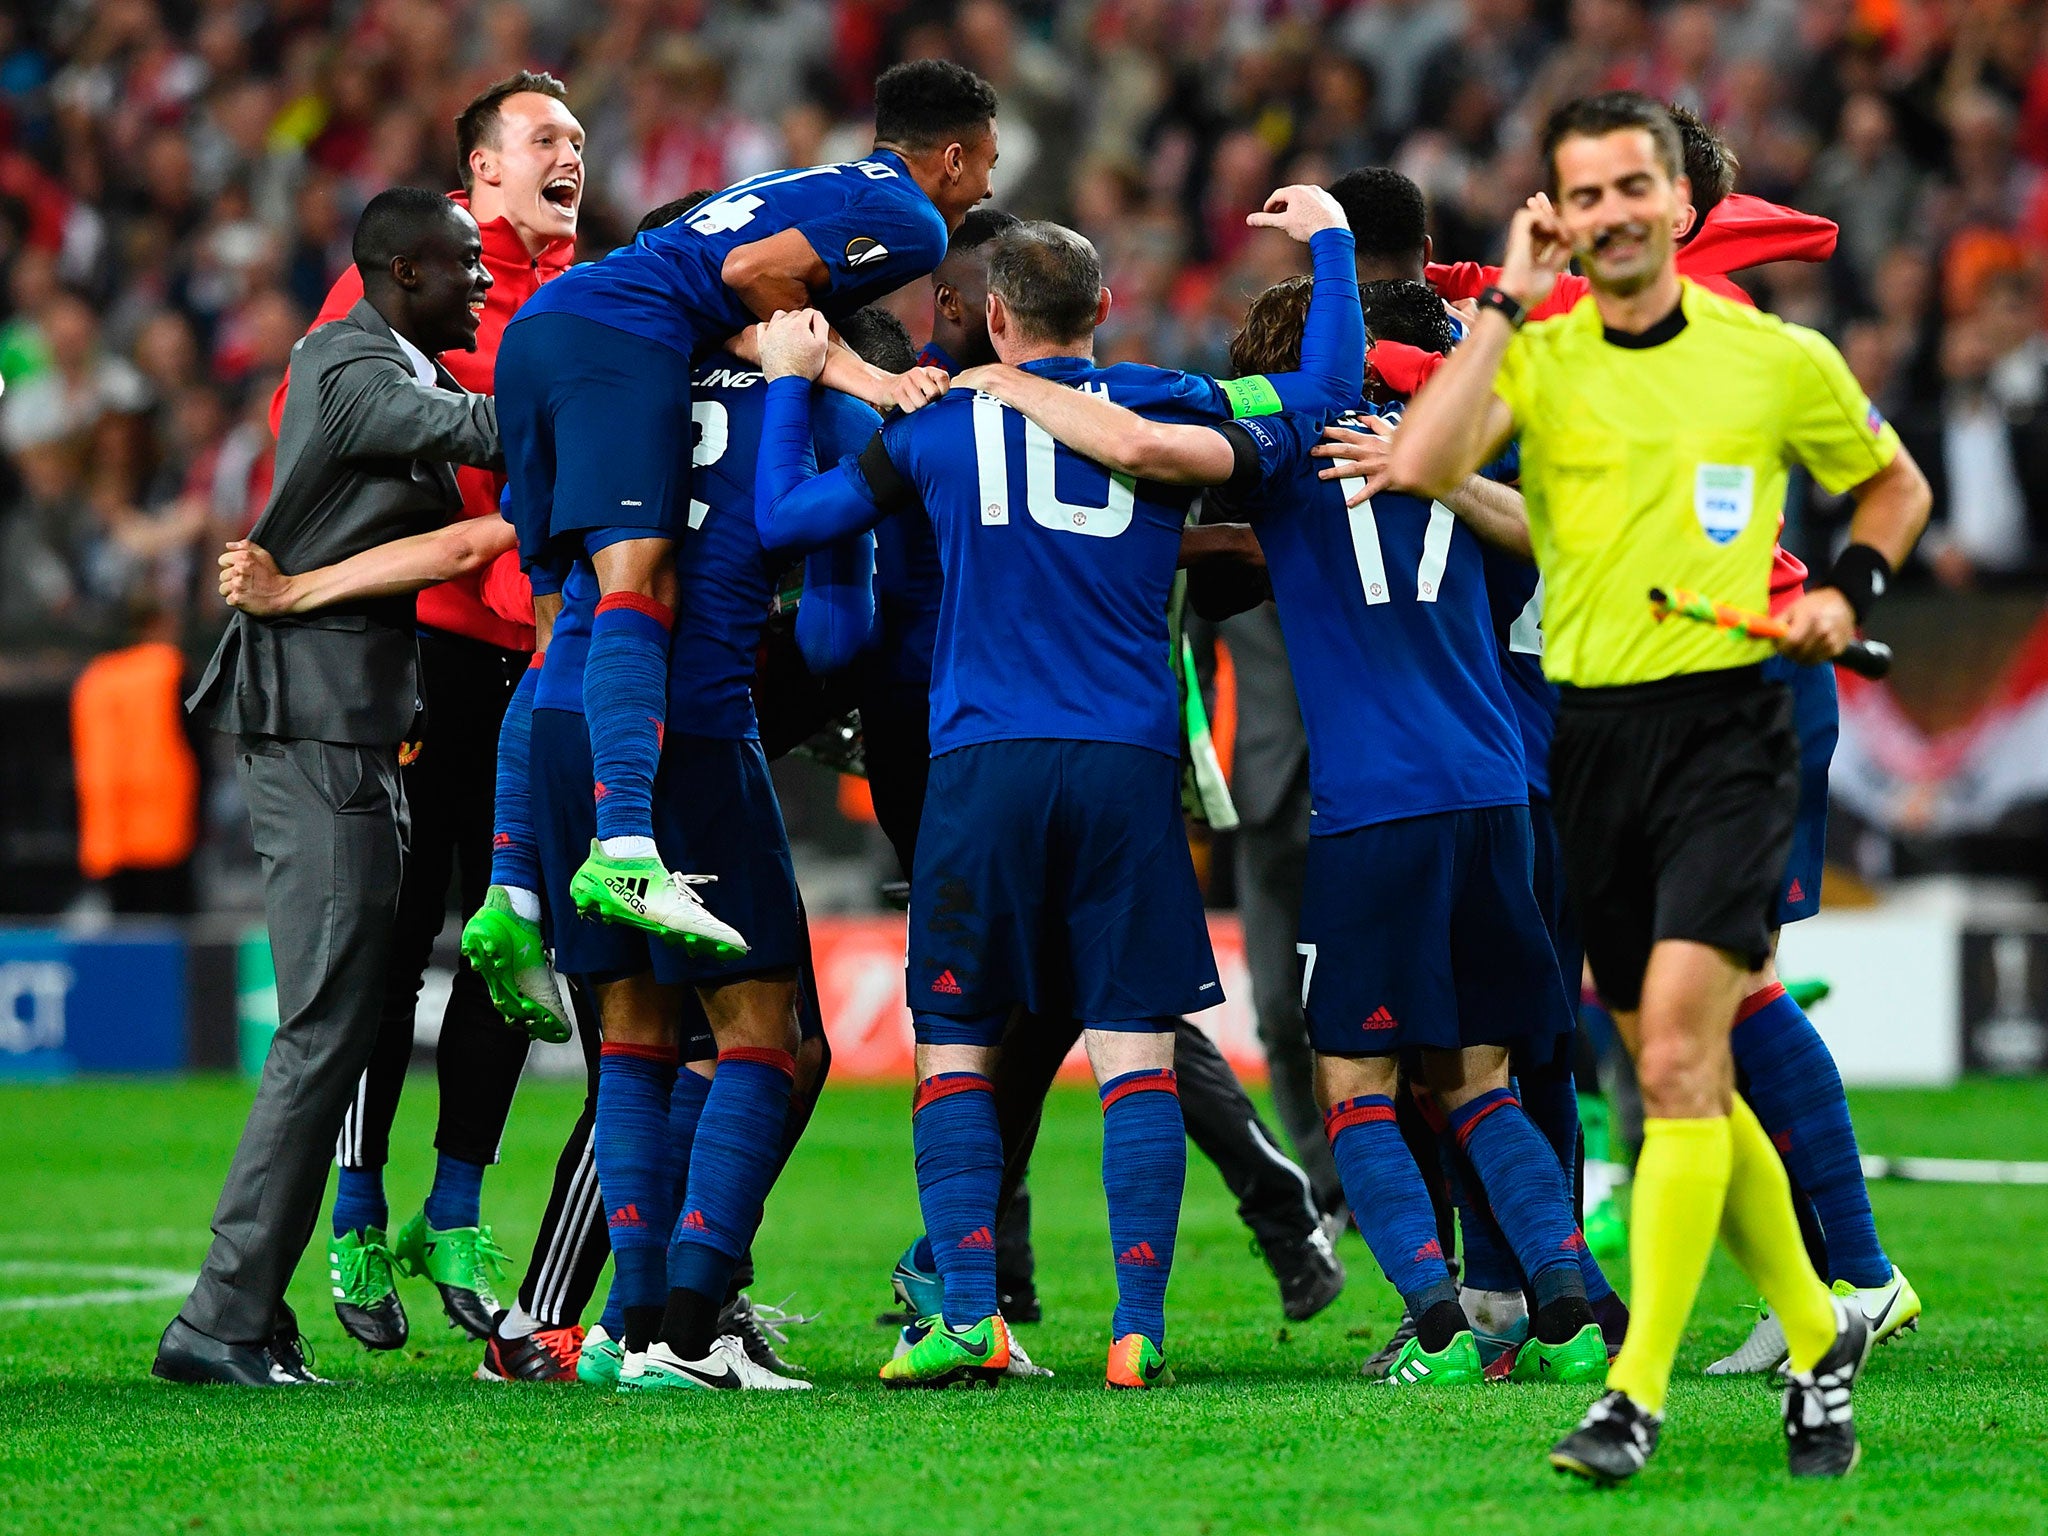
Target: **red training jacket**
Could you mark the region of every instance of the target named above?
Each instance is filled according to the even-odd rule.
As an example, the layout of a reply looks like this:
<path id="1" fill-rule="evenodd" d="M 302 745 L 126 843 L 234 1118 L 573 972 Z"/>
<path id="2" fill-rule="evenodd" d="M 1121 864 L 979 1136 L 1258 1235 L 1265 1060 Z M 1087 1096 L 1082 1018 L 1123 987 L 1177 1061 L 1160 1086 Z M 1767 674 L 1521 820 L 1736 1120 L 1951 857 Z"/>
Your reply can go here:
<path id="1" fill-rule="evenodd" d="M 553 241 L 535 258 L 508 221 L 502 217 L 481 226 L 484 262 L 495 281 L 486 299 L 475 352 L 447 351 L 438 359 L 459 384 L 475 393 L 492 393 L 497 349 L 506 325 L 529 296 L 572 264 L 574 240 Z M 532 651 L 534 644 L 531 594 L 512 551 L 484 569 L 420 592 L 417 609 L 420 624 L 515 651 Z M 468 466 L 455 467 L 462 498 L 461 516 L 471 518 L 498 513 L 504 477 Z M 345 315 L 364 294 L 359 272 L 351 265 L 337 279 L 308 332 Z M 273 434 L 279 427 L 289 384 L 288 372 L 273 396 L 269 418 Z M 467 208 L 468 194 L 459 191 L 448 194 L 451 200 Z"/>

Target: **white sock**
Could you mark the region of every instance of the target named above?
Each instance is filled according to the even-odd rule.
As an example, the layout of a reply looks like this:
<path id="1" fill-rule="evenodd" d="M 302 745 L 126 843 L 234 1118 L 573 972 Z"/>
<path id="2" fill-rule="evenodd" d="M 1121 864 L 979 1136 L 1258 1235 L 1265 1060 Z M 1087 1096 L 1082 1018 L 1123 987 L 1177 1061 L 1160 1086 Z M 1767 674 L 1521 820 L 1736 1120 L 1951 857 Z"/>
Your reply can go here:
<path id="1" fill-rule="evenodd" d="M 607 837 L 600 841 L 600 848 L 608 858 L 652 858 L 658 855 L 657 845 L 652 837 L 638 836 Z"/>
<path id="2" fill-rule="evenodd" d="M 500 888 L 506 892 L 516 916 L 526 921 L 538 923 L 541 917 L 540 899 L 537 893 L 525 887 L 507 885 Z"/>
<path id="3" fill-rule="evenodd" d="M 517 1300 L 499 1321 L 498 1330 L 500 1337 L 508 1341 L 522 1339 L 539 1331 L 541 1324 L 528 1313 Z"/>

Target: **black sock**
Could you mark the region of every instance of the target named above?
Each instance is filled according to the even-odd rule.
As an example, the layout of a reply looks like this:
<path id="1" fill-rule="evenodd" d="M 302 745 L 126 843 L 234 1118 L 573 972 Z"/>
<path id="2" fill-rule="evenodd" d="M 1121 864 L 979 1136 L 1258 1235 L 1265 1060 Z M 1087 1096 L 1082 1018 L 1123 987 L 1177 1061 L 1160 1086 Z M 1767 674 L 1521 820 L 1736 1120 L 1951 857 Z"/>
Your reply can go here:
<path id="1" fill-rule="evenodd" d="M 654 1306 L 637 1306 L 624 1308 L 625 1330 L 622 1348 L 628 1352 L 644 1352 L 655 1339 L 661 1337 L 662 1308 Z"/>
<path id="2" fill-rule="evenodd" d="M 717 1298 L 690 1289 L 672 1288 L 660 1320 L 659 1337 L 683 1360 L 698 1360 L 706 1356 L 715 1339 L 715 1327 L 722 1306 Z"/>
<path id="3" fill-rule="evenodd" d="M 1470 1324 L 1460 1305 L 1454 1299 L 1429 1305 L 1416 1319 L 1417 1336 L 1422 1348 L 1431 1353 L 1441 1352 L 1458 1333 L 1469 1330 Z"/>
<path id="4" fill-rule="evenodd" d="M 1567 1342 L 1587 1326 L 1597 1322 L 1593 1309 L 1584 1295 L 1566 1295 L 1556 1298 L 1539 1309 L 1531 1320 L 1531 1335 L 1541 1343 L 1553 1345 Z"/>
<path id="5" fill-rule="evenodd" d="M 1595 1317 L 1601 1326 L 1604 1340 L 1610 1350 L 1619 1348 L 1625 1338 L 1629 1320 L 1629 1311 L 1617 1294 L 1611 1293 L 1592 1304 Z"/>

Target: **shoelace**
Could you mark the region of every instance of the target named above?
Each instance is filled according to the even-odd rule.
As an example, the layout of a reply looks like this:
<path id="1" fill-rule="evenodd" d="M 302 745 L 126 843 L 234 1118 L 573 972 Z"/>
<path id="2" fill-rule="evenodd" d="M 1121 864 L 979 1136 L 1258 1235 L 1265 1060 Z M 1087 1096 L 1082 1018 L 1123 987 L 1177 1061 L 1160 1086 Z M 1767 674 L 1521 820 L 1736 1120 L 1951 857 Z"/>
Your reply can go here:
<path id="1" fill-rule="evenodd" d="M 561 1328 L 537 1330 L 533 1337 L 538 1347 L 548 1354 L 560 1365 L 567 1366 L 580 1355 L 586 1331 L 581 1325 L 572 1325 Z"/>
<path id="2" fill-rule="evenodd" d="M 503 1280 L 509 1272 L 509 1256 L 494 1242 L 493 1229 L 488 1225 L 480 1225 L 475 1230 L 475 1237 L 467 1242 L 474 1263 L 482 1270 L 486 1283 Z M 443 1239 L 460 1246 L 465 1240 L 450 1233 Z"/>
<path id="3" fill-rule="evenodd" d="M 755 1327 L 779 1344 L 787 1344 L 789 1340 L 787 1329 L 808 1325 L 821 1319 L 822 1314 L 802 1314 L 786 1310 L 786 1303 L 793 1298 L 793 1291 L 776 1303 L 758 1303 L 742 1294 L 739 1317 L 743 1321 L 751 1321 Z"/>
<path id="4" fill-rule="evenodd" d="M 718 880 L 718 876 L 671 871 L 668 877 L 669 887 L 678 895 L 695 905 L 702 906 L 702 900 L 691 887 L 714 883 Z"/>
<path id="5" fill-rule="evenodd" d="M 373 1301 L 394 1289 L 394 1256 L 388 1244 L 366 1240 L 355 1249 L 343 1255 L 343 1287 L 351 1304 L 357 1304 L 356 1297 L 367 1292 L 371 1285 L 380 1282 L 376 1295 L 368 1298 Z M 373 1264 L 378 1267 L 375 1274 L 370 1270 Z"/>

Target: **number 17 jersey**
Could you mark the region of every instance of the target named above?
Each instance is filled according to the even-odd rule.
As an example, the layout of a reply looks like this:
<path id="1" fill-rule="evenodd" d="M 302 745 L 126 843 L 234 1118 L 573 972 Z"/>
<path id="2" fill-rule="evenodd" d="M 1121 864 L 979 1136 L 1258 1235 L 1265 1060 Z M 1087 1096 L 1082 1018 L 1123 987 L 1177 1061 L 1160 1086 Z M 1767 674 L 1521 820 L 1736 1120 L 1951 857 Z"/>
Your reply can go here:
<path id="1" fill-rule="evenodd" d="M 1255 447 L 1259 462 L 1255 488 L 1232 487 L 1232 503 L 1247 511 L 1264 551 L 1308 741 L 1313 835 L 1330 835 L 1401 818 L 1527 803 L 1521 737 L 1502 674 L 1478 540 L 1446 507 L 1400 493 L 1382 493 L 1356 509 L 1344 504 L 1358 482 L 1317 479 L 1326 462 L 1308 456 L 1321 437 L 1321 420 L 1292 413 L 1231 423 L 1224 431 Z"/>

